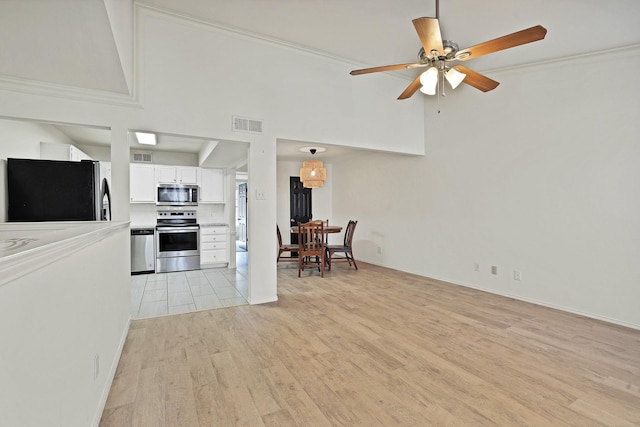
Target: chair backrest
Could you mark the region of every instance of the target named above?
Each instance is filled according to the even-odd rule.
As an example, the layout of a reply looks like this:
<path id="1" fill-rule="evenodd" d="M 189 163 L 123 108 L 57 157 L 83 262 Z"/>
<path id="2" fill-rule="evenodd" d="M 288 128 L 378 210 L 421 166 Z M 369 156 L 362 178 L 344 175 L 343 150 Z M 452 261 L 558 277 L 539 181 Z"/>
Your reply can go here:
<path id="1" fill-rule="evenodd" d="M 354 233 L 357 223 L 357 221 L 349 220 L 348 224 L 345 231 L 344 240 L 344 246 L 348 247 L 352 247 L 352 241 Z"/>
<path id="2" fill-rule="evenodd" d="M 277 229 L 277 232 L 278 244 L 280 248 L 282 245 L 282 238 L 280 230 L 278 225 L 276 225 Z"/>
<path id="3" fill-rule="evenodd" d="M 324 254 L 324 250 L 326 243 L 326 235 L 324 232 L 324 227 L 322 222 L 310 221 L 310 222 L 298 225 L 298 235 L 299 255 L 300 257 L 307 256 L 321 256 Z"/>

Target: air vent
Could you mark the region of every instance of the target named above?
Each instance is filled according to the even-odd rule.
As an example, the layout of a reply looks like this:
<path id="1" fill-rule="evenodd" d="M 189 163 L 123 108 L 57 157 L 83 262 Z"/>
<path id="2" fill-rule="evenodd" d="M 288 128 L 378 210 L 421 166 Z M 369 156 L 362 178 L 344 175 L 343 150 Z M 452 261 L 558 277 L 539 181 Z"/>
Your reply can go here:
<path id="1" fill-rule="evenodd" d="M 133 162 L 144 163 L 152 163 L 152 154 L 150 153 L 134 152 L 133 155 Z"/>
<path id="2" fill-rule="evenodd" d="M 236 116 L 232 116 L 233 124 L 233 131 L 245 132 L 254 133 L 263 133 L 263 121 L 258 119 L 254 119 Z"/>

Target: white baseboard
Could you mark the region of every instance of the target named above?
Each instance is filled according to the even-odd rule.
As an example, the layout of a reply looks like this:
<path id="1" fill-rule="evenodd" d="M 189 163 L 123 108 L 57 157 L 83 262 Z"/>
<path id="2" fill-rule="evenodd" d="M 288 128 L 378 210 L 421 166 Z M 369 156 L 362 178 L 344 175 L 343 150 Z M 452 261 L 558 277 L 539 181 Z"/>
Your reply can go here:
<path id="1" fill-rule="evenodd" d="M 606 322 L 633 329 L 640 330 L 640 325 L 596 314 L 590 313 L 559 305 L 531 298 L 528 298 L 517 295 L 496 291 L 492 289 L 483 288 L 467 284 L 456 283 L 449 280 L 435 278 L 436 280 L 485 292 L 506 297 L 517 300 L 562 311 Z"/>
<path id="2" fill-rule="evenodd" d="M 107 380 L 105 384 L 95 416 L 92 425 L 94 427 L 99 427 L 99 424 L 106 405 L 109 394 L 122 353 L 130 327 L 131 320 L 131 316 L 130 314 L 127 321 L 120 340 L 116 354 L 111 364 L 111 366 L 107 375 Z"/>
<path id="3" fill-rule="evenodd" d="M 249 299 L 248 301 L 250 305 L 261 304 L 275 302 L 278 300 L 277 296 L 271 298 L 257 299 Z"/>

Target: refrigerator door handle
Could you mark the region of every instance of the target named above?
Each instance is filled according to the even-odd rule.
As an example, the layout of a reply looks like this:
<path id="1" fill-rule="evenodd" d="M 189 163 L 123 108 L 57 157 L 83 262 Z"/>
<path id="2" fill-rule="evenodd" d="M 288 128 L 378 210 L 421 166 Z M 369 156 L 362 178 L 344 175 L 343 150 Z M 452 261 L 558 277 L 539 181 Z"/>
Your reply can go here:
<path id="1" fill-rule="evenodd" d="M 100 210 L 101 214 L 100 216 L 100 220 L 105 221 L 111 221 L 111 200 L 110 191 L 107 179 L 103 177 L 100 195 Z"/>

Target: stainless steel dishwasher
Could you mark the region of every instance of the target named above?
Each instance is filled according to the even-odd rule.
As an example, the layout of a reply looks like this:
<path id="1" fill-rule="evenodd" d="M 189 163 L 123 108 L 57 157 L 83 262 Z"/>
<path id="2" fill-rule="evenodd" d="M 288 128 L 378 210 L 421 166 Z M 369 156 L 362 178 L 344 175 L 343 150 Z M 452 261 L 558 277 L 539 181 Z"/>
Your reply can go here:
<path id="1" fill-rule="evenodd" d="M 155 245 L 154 241 L 155 237 L 155 228 L 131 228 L 131 274 L 138 274 L 151 273 L 155 272 Z"/>

